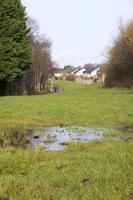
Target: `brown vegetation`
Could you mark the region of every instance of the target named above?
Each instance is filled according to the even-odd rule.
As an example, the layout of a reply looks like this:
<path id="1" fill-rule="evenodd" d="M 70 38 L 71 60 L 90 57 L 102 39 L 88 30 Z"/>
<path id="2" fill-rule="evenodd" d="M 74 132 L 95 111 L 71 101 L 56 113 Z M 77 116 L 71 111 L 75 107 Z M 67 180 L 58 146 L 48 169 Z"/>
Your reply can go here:
<path id="1" fill-rule="evenodd" d="M 133 85 L 133 20 L 131 20 L 124 26 L 125 25 L 120 25 L 120 32 L 118 38 L 114 40 L 113 46 L 109 49 L 108 54 L 108 68 L 106 77 L 105 81 L 105 85 L 111 87 L 115 86 L 122 87 L 132 87 Z"/>

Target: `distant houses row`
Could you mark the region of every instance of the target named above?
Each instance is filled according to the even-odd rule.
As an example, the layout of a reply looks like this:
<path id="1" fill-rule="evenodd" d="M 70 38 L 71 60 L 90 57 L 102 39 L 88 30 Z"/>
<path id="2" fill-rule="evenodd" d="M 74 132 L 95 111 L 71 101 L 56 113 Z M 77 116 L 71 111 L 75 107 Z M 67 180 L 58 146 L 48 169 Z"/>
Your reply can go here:
<path id="1" fill-rule="evenodd" d="M 106 74 L 106 70 L 107 66 L 106 65 L 102 65 L 94 68 L 87 68 L 83 67 L 83 68 L 80 67 L 75 69 L 71 71 L 66 73 L 65 71 L 56 72 L 54 75 L 55 79 L 64 79 L 64 80 L 69 78 L 70 77 L 72 78 L 73 76 L 73 80 L 77 81 L 76 82 L 88 84 L 97 83 L 103 83 L 105 79 Z"/>

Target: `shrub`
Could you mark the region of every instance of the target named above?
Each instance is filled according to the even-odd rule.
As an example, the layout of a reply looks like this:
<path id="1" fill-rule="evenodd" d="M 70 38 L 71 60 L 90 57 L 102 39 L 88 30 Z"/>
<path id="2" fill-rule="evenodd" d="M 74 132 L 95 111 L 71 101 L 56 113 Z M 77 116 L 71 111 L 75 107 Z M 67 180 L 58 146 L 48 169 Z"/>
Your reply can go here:
<path id="1" fill-rule="evenodd" d="M 75 76 L 71 75 L 68 75 L 66 78 L 66 80 L 71 81 L 75 81 Z"/>

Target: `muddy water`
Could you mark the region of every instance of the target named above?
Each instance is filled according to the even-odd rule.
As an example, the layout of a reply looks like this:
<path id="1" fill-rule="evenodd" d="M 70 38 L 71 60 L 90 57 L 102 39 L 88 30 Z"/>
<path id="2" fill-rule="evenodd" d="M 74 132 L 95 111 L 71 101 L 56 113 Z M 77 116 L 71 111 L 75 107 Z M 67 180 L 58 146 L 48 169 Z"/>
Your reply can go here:
<path id="1" fill-rule="evenodd" d="M 80 141 L 84 141 L 101 140 L 105 137 L 103 136 L 105 129 L 86 128 L 84 127 L 75 127 L 73 126 L 68 128 L 66 127 L 55 127 L 47 128 L 39 130 L 34 130 L 33 133 L 32 137 L 30 138 L 30 142 L 28 146 L 30 148 L 42 147 L 48 150 L 54 151 L 63 150 L 68 146 L 70 141 L 74 141 L 75 142 Z"/>

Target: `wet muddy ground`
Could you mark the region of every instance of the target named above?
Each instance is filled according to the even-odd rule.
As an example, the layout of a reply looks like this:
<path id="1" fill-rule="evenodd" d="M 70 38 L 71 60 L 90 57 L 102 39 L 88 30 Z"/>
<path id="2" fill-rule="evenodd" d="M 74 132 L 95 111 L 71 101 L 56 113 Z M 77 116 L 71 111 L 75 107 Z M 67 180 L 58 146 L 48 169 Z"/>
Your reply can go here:
<path id="1" fill-rule="evenodd" d="M 38 128 L 33 128 L 19 129 L 15 128 L 2 130 L 4 131 L 0 133 L 0 148 L 11 146 L 17 148 L 29 148 L 34 149 L 37 147 L 41 147 L 47 150 L 55 151 L 62 150 L 66 149 L 70 143 L 70 142 L 74 142 L 76 143 L 81 141 L 82 142 L 88 142 L 93 140 L 97 140 L 101 141 L 106 140 L 112 141 L 111 140 L 118 142 L 119 141 L 125 142 L 129 140 L 133 139 L 133 127 L 129 126 L 130 127 L 124 127 L 115 129 L 109 128 L 95 128 L 83 127 L 77 126 L 63 127 L 63 124 L 60 124 L 60 127 Z"/>
<path id="2" fill-rule="evenodd" d="M 44 147 L 45 149 L 53 151 L 62 150 L 63 150 L 68 146 L 71 141 L 77 142 L 81 141 L 85 142 L 95 140 L 100 140 L 104 139 L 104 137 L 103 135 L 106 129 L 100 129 L 81 127 L 77 127 L 71 126 L 73 127 L 54 127 L 35 130 L 34 130 L 31 138 L 30 139 L 30 143 L 28 144 L 28 148 Z"/>

